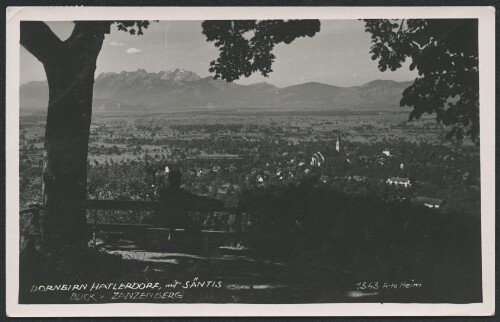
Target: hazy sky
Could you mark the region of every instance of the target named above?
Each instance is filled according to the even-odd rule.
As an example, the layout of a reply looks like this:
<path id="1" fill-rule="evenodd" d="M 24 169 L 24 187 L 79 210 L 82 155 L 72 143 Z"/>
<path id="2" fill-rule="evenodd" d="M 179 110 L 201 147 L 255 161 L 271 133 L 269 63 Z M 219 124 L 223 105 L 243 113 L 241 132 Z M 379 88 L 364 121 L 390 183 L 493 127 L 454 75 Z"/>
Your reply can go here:
<path id="1" fill-rule="evenodd" d="M 274 50 L 276 58 L 273 67 L 274 72 L 267 78 L 260 75 L 254 75 L 249 78 L 242 78 L 236 83 L 247 84 L 265 81 L 280 87 L 313 81 L 342 86 L 361 85 L 376 79 L 389 79 L 399 81 L 413 80 L 417 74 L 408 70 L 408 65 L 395 72 L 379 72 L 376 63 L 369 58 L 370 35 L 364 31 L 363 22 L 356 20 L 321 20 L 321 31 L 312 38 L 299 38 L 289 45 L 277 45 Z M 218 52 L 212 43 L 207 43 L 201 32 L 201 21 L 164 21 L 152 23 L 142 36 L 132 36 L 113 27 L 112 32 L 107 35 L 97 61 L 96 77 L 101 72 L 133 71 L 141 68 L 151 72 L 180 68 L 193 71 L 202 77 L 209 76 L 208 67 L 210 62 L 218 57 Z M 21 46 L 20 74 L 22 83 L 37 80 L 46 80 L 42 64 Z M 61 39 L 67 39 L 73 28 L 73 22 L 47 23 Z"/>

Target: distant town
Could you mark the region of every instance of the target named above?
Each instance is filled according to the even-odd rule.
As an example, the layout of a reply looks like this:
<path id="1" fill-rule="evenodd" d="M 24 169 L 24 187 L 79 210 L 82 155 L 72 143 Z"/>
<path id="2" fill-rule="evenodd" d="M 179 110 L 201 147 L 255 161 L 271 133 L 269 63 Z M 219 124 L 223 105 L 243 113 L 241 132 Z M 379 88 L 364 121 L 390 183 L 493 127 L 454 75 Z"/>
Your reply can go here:
<path id="1" fill-rule="evenodd" d="M 221 199 L 229 206 L 237 203 L 239 193 L 243 190 L 280 186 L 298 185 L 305 182 L 328 187 L 357 195 L 375 195 L 381 199 L 406 201 L 441 211 L 458 210 L 478 215 L 480 207 L 479 148 L 471 144 L 453 144 L 444 139 L 445 130 L 436 124 L 433 118 L 424 118 L 415 122 L 406 122 L 406 113 L 366 111 L 340 115 L 334 112 L 311 112 L 309 117 L 299 113 L 240 111 L 199 111 L 195 112 L 135 115 L 113 113 L 95 116 L 91 129 L 89 148 L 88 199 L 154 200 L 154 170 L 171 163 L 180 164 L 182 175 L 182 187 L 196 194 Z M 41 116 L 32 115 L 21 117 L 20 157 L 21 177 L 21 205 L 41 202 L 42 188 L 42 163 L 44 120 Z"/>

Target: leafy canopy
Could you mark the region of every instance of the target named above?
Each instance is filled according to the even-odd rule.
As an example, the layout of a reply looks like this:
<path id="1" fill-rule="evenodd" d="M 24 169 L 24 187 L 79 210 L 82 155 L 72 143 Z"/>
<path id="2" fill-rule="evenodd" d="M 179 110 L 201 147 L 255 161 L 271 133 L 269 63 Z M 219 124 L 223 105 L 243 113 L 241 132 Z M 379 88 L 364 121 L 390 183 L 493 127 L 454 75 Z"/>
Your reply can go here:
<path id="1" fill-rule="evenodd" d="M 151 22 L 147 21 L 115 21 L 118 30 L 130 33 L 132 35 L 143 35 L 143 30 L 148 28 Z"/>
<path id="2" fill-rule="evenodd" d="M 260 72 L 264 77 L 272 72 L 272 64 L 276 57 L 272 52 L 275 45 L 282 43 L 289 44 L 298 37 L 313 37 L 320 29 L 320 22 L 316 20 L 264 20 L 260 21 L 252 20 L 218 21 L 212 20 L 202 22 L 202 32 L 206 37 L 207 41 L 214 42 L 220 53 L 218 59 L 210 63 L 209 71 L 215 73 L 214 79 L 221 78 L 227 81 L 233 81 L 238 79 L 242 76 L 248 77 L 255 72 Z"/>
<path id="3" fill-rule="evenodd" d="M 424 113 L 436 113 L 437 121 L 452 128 L 446 137 L 460 140 L 464 137 L 469 137 L 479 145 L 479 81 L 478 58 L 478 21 L 473 19 L 450 20 L 439 19 L 379 20 L 365 20 L 365 31 L 371 34 L 371 58 L 378 61 L 378 68 L 382 71 L 389 69 L 393 71 L 401 67 L 407 58 L 411 58 L 410 70 L 417 69 L 419 75 L 411 85 L 404 92 L 399 105 L 413 107 L 409 120 L 418 119 Z"/>
<path id="4" fill-rule="evenodd" d="M 477 20 L 469 19 L 454 20 L 434 19 L 389 20 L 365 20 L 365 31 L 372 35 L 371 55 L 373 60 L 378 60 L 378 66 L 381 71 L 399 69 L 407 59 L 411 59 L 410 70 L 417 69 L 419 76 L 404 92 L 399 105 L 414 107 L 408 119 L 418 119 L 425 113 L 436 113 L 438 122 L 452 128 L 446 137 L 461 140 L 465 137 L 469 137 L 479 145 L 479 93 Z M 208 42 L 213 42 L 219 50 L 219 57 L 210 63 L 209 71 L 215 74 L 215 78 L 221 78 L 227 81 L 234 81 L 242 76 L 248 77 L 256 71 L 265 76 L 272 72 L 272 65 L 276 57 L 272 52 L 276 44 L 283 43 L 289 44 L 298 37 L 313 37 L 320 29 L 320 22 L 316 20 L 249 20 L 227 21 L 206 21 L 202 23 L 203 32 Z"/>

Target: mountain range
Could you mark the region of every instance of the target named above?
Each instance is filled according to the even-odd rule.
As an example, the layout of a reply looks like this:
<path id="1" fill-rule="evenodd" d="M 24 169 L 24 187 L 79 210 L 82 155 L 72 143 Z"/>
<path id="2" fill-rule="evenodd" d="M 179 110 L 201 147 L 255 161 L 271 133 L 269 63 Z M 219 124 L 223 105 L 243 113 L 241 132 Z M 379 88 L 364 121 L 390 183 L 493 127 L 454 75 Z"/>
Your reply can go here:
<path id="1" fill-rule="evenodd" d="M 385 110 L 398 107 L 403 92 L 412 82 L 398 82 L 390 80 L 376 80 L 361 86 L 341 87 L 315 82 L 311 82 L 280 88 L 264 82 L 248 85 L 227 82 L 209 77 L 202 78 L 193 72 L 181 69 L 151 73 L 141 69 L 136 71 L 115 73 L 101 73 L 95 80 L 93 106 L 94 112 L 170 111 L 191 108 L 226 109 L 253 108 L 279 110 L 341 110 L 350 109 L 357 110 L 378 109 Z M 44 110 L 48 101 L 48 87 L 46 81 L 33 81 L 20 86 L 20 109 L 27 111 Z"/>

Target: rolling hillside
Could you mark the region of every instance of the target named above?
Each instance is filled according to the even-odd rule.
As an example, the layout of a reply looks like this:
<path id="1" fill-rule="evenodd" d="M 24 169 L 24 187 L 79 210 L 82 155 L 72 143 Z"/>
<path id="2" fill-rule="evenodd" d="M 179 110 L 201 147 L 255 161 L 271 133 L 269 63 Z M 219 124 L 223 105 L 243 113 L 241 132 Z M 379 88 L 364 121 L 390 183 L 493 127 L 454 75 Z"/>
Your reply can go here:
<path id="1" fill-rule="evenodd" d="M 264 82 L 250 85 L 242 85 L 235 83 L 228 83 L 222 80 L 215 80 L 211 77 L 202 78 L 192 72 L 180 69 L 151 73 L 144 70 L 116 73 L 102 73 L 95 79 L 93 107 L 95 112 L 152 111 L 165 111 L 192 108 L 224 109 L 239 108 L 302 109 L 300 110 L 381 109 L 397 108 L 403 91 L 412 82 L 398 82 L 387 80 L 376 80 L 361 86 L 349 87 L 340 87 L 316 82 L 312 82 L 280 88 Z M 45 81 L 35 81 L 20 86 L 20 108 L 25 111 L 45 110 L 48 99 L 48 87 Z"/>

